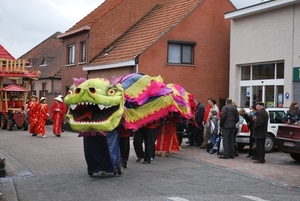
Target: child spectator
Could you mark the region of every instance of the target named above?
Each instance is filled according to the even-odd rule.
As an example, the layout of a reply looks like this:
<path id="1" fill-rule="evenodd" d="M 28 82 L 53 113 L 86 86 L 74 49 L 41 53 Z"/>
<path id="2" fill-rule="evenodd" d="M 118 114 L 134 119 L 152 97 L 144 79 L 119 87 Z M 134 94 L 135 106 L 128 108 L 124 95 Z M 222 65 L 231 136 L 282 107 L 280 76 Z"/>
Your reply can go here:
<path id="1" fill-rule="evenodd" d="M 217 134 L 219 130 L 219 119 L 217 111 L 213 110 L 211 110 L 209 118 L 210 118 L 209 123 L 210 143 L 211 141 L 212 147 L 215 147 L 216 142 Z M 212 154 L 216 152 L 216 150 L 212 148 L 212 149 L 209 150 L 209 153 Z"/>

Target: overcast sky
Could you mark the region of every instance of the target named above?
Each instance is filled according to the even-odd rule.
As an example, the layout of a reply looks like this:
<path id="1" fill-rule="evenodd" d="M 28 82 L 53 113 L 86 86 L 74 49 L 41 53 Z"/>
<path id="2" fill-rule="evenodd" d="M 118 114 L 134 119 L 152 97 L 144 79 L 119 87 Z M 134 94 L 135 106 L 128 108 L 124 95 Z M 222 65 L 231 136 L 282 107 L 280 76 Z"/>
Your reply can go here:
<path id="1" fill-rule="evenodd" d="M 17 59 L 56 32 L 59 31 L 63 33 L 105 1 L 103 0 L 0 0 L 0 6 L 1 10 L 0 15 L 0 43 L 11 55 Z M 241 8 L 262 2 L 264 0 L 231 0 L 237 8 Z"/>

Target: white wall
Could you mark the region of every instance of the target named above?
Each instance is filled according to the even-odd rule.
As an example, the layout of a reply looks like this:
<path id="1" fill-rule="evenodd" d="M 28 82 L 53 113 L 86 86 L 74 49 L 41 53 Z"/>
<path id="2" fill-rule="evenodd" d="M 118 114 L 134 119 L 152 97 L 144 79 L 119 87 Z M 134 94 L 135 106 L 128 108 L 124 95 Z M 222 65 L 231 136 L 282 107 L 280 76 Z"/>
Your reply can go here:
<path id="1" fill-rule="evenodd" d="M 231 97 L 239 103 L 239 95 L 240 69 L 237 65 L 244 64 L 278 61 L 283 60 L 285 64 L 284 93 L 289 92 L 292 97 L 288 100 L 284 100 L 284 106 L 289 107 L 291 99 L 293 101 L 292 75 L 293 71 L 293 67 L 300 66 L 300 19 L 300 4 L 297 5 L 289 6 L 270 11 L 232 20 L 231 21 L 231 39 L 230 62 L 230 82 L 229 97 Z"/>

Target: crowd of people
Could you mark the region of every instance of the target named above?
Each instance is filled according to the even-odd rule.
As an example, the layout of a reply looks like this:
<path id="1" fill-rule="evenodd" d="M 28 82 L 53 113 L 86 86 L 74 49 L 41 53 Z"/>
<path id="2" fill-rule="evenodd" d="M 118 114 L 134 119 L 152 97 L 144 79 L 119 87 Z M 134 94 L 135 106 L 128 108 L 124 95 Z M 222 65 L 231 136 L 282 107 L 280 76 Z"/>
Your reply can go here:
<path id="1" fill-rule="evenodd" d="M 173 152 L 182 150 L 182 134 L 187 131 L 188 137 L 187 146 L 199 147 L 201 149 L 207 149 L 208 154 L 214 154 L 222 145 L 222 150 L 219 157 L 221 159 L 234 159 L 238 154 L 238 147 L 235 140 L 239 127 L 240 116 L 244 117 L 248 125 L 250 132 L 249 152 L 247 156 L 252 159 L 256 163 L 265 163 L 265 152 L 264 148 L 267 131 L 268 121 L 268 114 L 265 109 L 263 102 L 258 102 L 251 107 L 250 114 L 244 108 L 238 109 L 236 104 L 231 99 L 227 98 L 225 104 L 220 111 L 214 98 L 209 98 L 206 108 L 197 100 L 195 113 L 193 118 L 188 120 L 176 116 L 176 113 L 171 113 L 163 119 L 157 122 L 153 122 L 133 133 L 133 145 L 137 157 L 136 162 L 140 162 L 143 158 L 143 164 L 150 164 L 153 159 L 157 156 L 162 156 L 164 152 L 166 156 L 170 156 Z M 300 119 L 299 110 L 296 115 L 294 108 L 298 109 L 298 105 L 292 104 L 290 111 L 286 114 L 286 118 L 289 123 L 293 123 Z M 143 148 L 143 142 L 144 144 L 144 151 Z"/>
<path id="2" fill-rule="evenodd" d="M 49 111 L 49 107 L 47 103 L 47 98 L 45 97 L 41 97 L 39 101 L 37 95 L 32 95 L 26 105 L 26 106 L 25 110 L 29 121 L 29 133 L 33 136 L 41 137 L 42 138 L 46 138 L 46 130 L 45 128 L 46 122 L 50 116 Z M 54 102 L 50 109 L 50 110 L 52 114 L 51 116 L 53 121 L 53 134 L 59 137 L 63 131 L 63 128 L 62 128 L 64 116 L 66 114 L 67 108 L 63 101 L 62 96 L 63 95 L 60 95 L 55 98 L 54 97 Z"/>

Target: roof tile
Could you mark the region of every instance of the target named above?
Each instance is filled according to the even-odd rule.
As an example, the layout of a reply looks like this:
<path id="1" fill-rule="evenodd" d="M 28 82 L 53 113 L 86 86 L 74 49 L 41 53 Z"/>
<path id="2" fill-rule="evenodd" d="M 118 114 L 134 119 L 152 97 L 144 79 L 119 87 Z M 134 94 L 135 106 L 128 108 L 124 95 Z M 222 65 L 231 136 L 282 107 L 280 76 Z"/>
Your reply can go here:
<path id="1" fill-rule="evenodd" d="M 3 47 L 0 43 L 0 58 L 9 59 L 16 59 Z"/>
<path id="2" fill-rule="evenodd" d="M 134 26 L 118 39 L 108 47 L 105 49 L 110 49 L 111 46 L 114 46 L 109 53 L 104 51 L 98 56 L 93 60 L 91 61 L 90 66 L 106 64 L 121 62 L 132 60 L 136 57 L 136 55 L 140 54 L 153 44 L 157 40 L 187 16 L 194 9 L 204 1 L 201 0 L 179 0 L 172 2 L 158 5 Z"/>
<path id="3" fill-rule="evenodd" d="M 27 61 L 31 60 L 32 67 L 29 67 L 34 70 L 39 70 L 41 73 L 40 78 L 51 78 L 55 77 L 57 78 L 61 78 L 62 55 L 62 44 L 58 38 L 57 40 L 57 35 L 61 34 L 61 32 L 57 32 L 52 35 L 36 46 L 28 52 L 21 56 L 20 59 L 24 59 Z M 45 58 L 47 63 L 46 65 L 42 65 L 43 59 Z"/>

